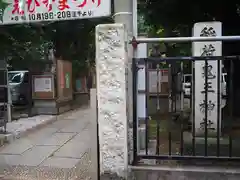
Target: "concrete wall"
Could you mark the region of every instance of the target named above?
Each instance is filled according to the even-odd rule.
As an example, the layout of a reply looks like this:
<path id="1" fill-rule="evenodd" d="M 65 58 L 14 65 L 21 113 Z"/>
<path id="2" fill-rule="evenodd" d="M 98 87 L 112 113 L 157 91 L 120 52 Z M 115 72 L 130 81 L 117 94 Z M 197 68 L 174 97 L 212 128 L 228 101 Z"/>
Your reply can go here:
<path id="1" fill-rule="evenodd" d="M 217 168 L 205 167 L 174 167 L 170 168 L 165 166 L 154 166 L 148 166 L 150 167 L 144 166 L 146 167 L 139 167 L 133 168 L 131 174 L 128 179 L 131 180 L 135 180 L 133 179 L 140 180 L 238 180 L 240 177 L 239 170 L 235 169 L 229 169 L 221 167 Z"/>

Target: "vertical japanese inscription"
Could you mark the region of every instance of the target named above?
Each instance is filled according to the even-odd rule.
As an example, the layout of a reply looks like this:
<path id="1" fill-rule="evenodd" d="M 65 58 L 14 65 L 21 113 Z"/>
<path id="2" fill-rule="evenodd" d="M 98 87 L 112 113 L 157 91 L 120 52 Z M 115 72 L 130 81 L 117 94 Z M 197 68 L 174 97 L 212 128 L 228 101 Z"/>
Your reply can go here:
<path id="1" fill-rule="evenodd" d="M 207 117 L 211 116 L 211 114 L 215 107 L 216 106 L 214 102 L 211 100 L 211 93 L 215 93 L 215 91 L 212 85 L 213 84 L 212 79 L 213 81 L 216 77 L 216 76 L 213 71 L 213 66 L 210 64 L 208 64 L 204 63 L 204 65 L 202 68 L 202 76 L 204 79 L 204 90 L 201 91 L 202 94 L 208 93 L 208 97 L 210 100 L 207 101 L 206 99 L 204 100 L 199 104 L 200 111 L 204 116 L 206 112 L 207 113 Z M 205 44 L 202 48 L 201 56 L 214 56 L 216 49 L 213 44 Z M 207 127 L 207 130 L 215 130 L 213 121 L 207 118 L 206 120 L 205 116 L 200 123 L 200 129 L 205 130 L 205 127 Z M 216 36 L 216 32 L 214 28 L 212 27 L 204 27 L 201 31 L 200 36 L 203 37 Z M 207 81 L 206 83 L 205 78 L 207 76 Z"/>
<path id="2" fill-rule="evenodd" d="M 221 94 L 221 87 L 219 90 L 219 83 L 218 85 L 219 78 L 217 77 L 221 77 L 221 69 L 218 68 L 218 61 L 221 67 L 221 60 L 213 60 L 210 56 L 215 56 L 219 57 L 222 56 L 222 41 L 203 41 L 201 42 L 193 42 L 193 56 L 200 57 L 204 57 L 200 60 L 193 61 L 194 71 L 194 84 L 193 105 L 194 103 L 193 115 L 195 134 L 198 136 L 202 136 L 206 129 L 210 131 L 209 136 L 216 135 L 217 131 L 219 120 L 221 117 L 221 110 L 218 116 L 219 98 L 219 94 Z M 193 35 L 195 37 L 207 37 L 222 36 L 222 22 L 210 21 L 212 22 L 203 22 L 194 24 Z M 208 58 L 207 63 L 205 58 Z M 221 127 L 221 124 L 218 126 Z"/>
<path id="3" fill-rule="evenodd" d="M 207 129 L 210 130 L 215 130 L 215 127 L 212 125 L 214 125 L 213 121 L 209 120 L 205 120 L 205 118 L 203 118 L 203 119 L 200 123 L 200 129 L 205 130 L 205 123 L 207 123 Z"/>
<path id="4" fill-rule="evenodd" d="M 215 29 L 212 27 L 208 27 L 206 26 L 201 30 L 200 35 L 202 37 L 211 37 L 212 35 L 212 37 L 217 35 Z"/>
<path id="5" fill-rule="evenodd" d="M 211 113 L 214 109 L 215 108 L 215 104 L 210 100 L 207 102 L 207 106 L 206 104 L 206 102 L 205 104 L 206 100 L 203 100 L 202 103 L 199 104 L 200 108 L 200 111 L 203 113 L 205 113 L 206 109 L 205 108 L 206 105 L 207 107 L 207 112 L 208 114 L 212 114 Z"/>

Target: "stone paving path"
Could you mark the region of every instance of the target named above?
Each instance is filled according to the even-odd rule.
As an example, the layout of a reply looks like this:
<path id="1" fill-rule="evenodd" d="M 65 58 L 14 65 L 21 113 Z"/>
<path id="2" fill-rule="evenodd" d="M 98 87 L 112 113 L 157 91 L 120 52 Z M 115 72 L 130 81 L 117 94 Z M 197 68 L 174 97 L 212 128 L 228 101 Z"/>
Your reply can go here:
<path id="1" fill-rule="evenodd" d="M 93 176 L 94 171 L 96 172 L 95 160 L 93 160 L 91 154 L 93 154 L 92 148 L 96 142 L 93 138 L 92 133 L 92 118 L 90 109 L 86 108 L 73 111 L 63 118 L 61 118 L 43 128 L 17 140 L 5 146 L 0 149 L 0 174 L 3 174 L 6 179 L 27 179 L 31 180 L 40 179 L 46 180 L 57 179 L 64 179 L 68 180 L 75 179 L 94 179 Z"/>

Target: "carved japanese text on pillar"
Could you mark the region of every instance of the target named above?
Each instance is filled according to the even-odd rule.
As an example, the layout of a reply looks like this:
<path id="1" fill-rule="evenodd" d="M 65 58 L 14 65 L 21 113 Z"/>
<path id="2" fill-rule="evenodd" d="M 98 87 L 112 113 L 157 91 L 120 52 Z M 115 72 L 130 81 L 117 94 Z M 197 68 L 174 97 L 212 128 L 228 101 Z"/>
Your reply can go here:
<path id="1" fill-rule="evenodd" d="M 199 104 L 200 110 L 204 117 L 200 123 L 200 127 L 201 129 L 205 129 L 206 126 L 208 130 L 215 130 L 213 121 L 209 120 L 210 117 L 211 119 L 211 113 L 213 112 L 216 105 L 214 101 L 213 103 L 212 96 L 214 92 L 215 94 L 215 90 L 213 87 L 213 81 L 216 80 L 216 76 L 214 71 L 212 70 L 214 69 L 212 63 L 214 61 L 208 61 L 207 64 L 204 60 L 204 64 L 202 68 L 202 76 L 204 80 L 204 89 L 200 92 L 203 94 L 207 93 L 208 98 L 206 100 L 204 95 L 204 100 Z M 216 49 L 213 44 L 204 44 L 204 45 L 201 50 L 201 56 L 214 56 Z M 216 36 L 216 31 L 211 27 L 204 27 L 201 32 L 200 36 L 206 36 L 204 37 L 212 36 Z M 207 120 L 205 116 L 205 115 L 207 115 Z"/>
<path id="2" fill-rule="evenodd" d="M 203 46 L 201 56 L 213 56 L 214 52 L 216 51 L 215 47 L 211 44 L 207 45 L 204 45 L 204 48 Z"/>
<path id="3" fill-rule="evenodd" d="M 201 37 L 205 37 L 216 36 L 217 35 L 216 32 L 213 27 L 206 27 L 208 26 L 204 27 L 201 31 L 200 35 Z"/>
<path id="4" fill-rule="evenodd" d="M 204 117 L 202 121 L 200 124 L 200 128 L 203 130 L 205 130 L 205 123 L 208 130 L 215 130 L 214 126 L 212 125 L 214 125 L 213 121 L 209 120 L 206 121 Z"/>
<path id="5" fill-rule="evenodd" d="M 206 67 L 206 65 L 202 67 L 203 72 L 202 73 L 204 79 L 206 75 L 208 76 L 206 77 L 211 80 L 211 79 L 215 79 L 216 78 L 216 74 L 215 76 L 213 72 L 212 69 L 213 71 L 213 66 L 211 65 L 207 65 Z M 207 72 L 207 74 L 206 74 L 205 73 Z"/>
<path id="6" fill-rule="evenodd" d="M 199 104 L 200 108 L 200 111 L 205 114 L 205 110 L 207 106 L 207 112 L 210 116 L 212 114 L 210 113 L 214 110 L 215 106 L 215 103 L 214 103 L 210 100 L 206 103 L 205 104 L 206 100 L 203 100 L 202 103 Z"/>
<path id="7" fill-rule="evenodd" d="M 202 74 L 202 78 L 203 76 L 204 80 L 205 81 L 205 77 L 207 76 L 207 81 L 208 82 L 204 82 L 204 88 L 205 89 L 200 92 L 204 94 L 207 93 L 214 93 L 215 91 L 212 86 L 212 84 L 213 84 L 211 80 L 216 78 L 216 76 L 212 71 L 213 68 L 212 65 L 206 65 L 208 66 L 203 66 L 202 71 L 203 69 Z"/>
<path id="8" fill-rule="evenodd" d="M 212 82 L 206 82 L 208 83 L 204 83 L 204 88 L 205 86 L 204 90 L 201 91 L 202 94 L 209 93 L 214 93 L 215 91 L 212 86 Z"/>
<path id="9" fill-rule="evenodd" d="M 219 89 L 219 85 L 218 83 L 221 71 L 218 68 L 218 63 L 219 61 L 221 66 L 221 60 L 213 59 L 212 55 L 218 57 L 222 56 L 222 41 L 209 41 L 205 41 L 197 42 L 193 42 L 193 56 L 199 57 L 203 57 L 202 59 L 194 61 L 195 87 L 195 95 L 194 93 L 195 102 L 194 106 L 195 118 L 194 116 L 196 133 L 201 135 L 205 128 L 206 129 L 216 131 L 219 121 L 217 120 L 221 118 L 221 112 L 218 116 L 218 109 L 219 103 L 218 99 L 221 92 L 221 88 Z M 209 22 L 199 22 L 194 25 L 193 34 L 194 37 L 214 37 L 222 35 L 222 26 L 221 22 L 216 22 L 213 21 Z"/>

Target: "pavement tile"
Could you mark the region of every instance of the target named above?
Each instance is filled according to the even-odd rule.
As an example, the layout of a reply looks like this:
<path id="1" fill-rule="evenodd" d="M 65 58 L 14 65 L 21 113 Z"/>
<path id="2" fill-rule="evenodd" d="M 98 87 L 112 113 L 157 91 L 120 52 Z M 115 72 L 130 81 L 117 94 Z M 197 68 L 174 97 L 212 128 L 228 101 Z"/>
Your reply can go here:
<path id="1" fill-rule="evenodd" d="M 23 139 L 29 139 L 35 142 L 35 143 L 40 141 L 41 140 L 45 139 L 49 137 L 56 132 L 57 132 L 58 129 L 53 127 L 46 127 L 42 129 L 30 134 Z"/>
<path id="2" fill-rule="evenodd" d="M 67 143 L 59 149 L 53 154 L 53 157 L 59 157 L 72 158 L 76 158 L 80 159 L 83 155 L 84 153 L 88 151 L 89 147 L 85 145 L 87 144 L 82 142 L 77 143 L 71 142 L 73 143 L 68 142 L 70 143 Z"/>
<path id="3" fill-rule="evenodd" d="M 53 145 L 61 146 L 71 139 L 73 139 L 71 138 L 77 134 L 75 133 L 55 133 L 45 139 L 41 140 L 41 141 L 36 143 L 36 145 L 55 146 Z"/>
<path id="4" fill-rule="evenodd" d="M 57 132 L 71 132 L 80 133 L 82 130 L 83 132 L 83 130 L 87 125 L 86 121 L 85 123 L 83 122 L 75 122 L 71 124 L 65 127 L 64 127 Z"/>
<path id="5" fill-rule="evenodd" d="M 46 159 L 51 156 L 54 152 L 55 151 L 60 147 L 58 146 L 36 146 L 28 150 L 21 155 L 21 157 L 16 157 L 15 160 L 14 165 L 31 166 L 37 166 L 43 162 Z"/>
<path id="6" fill-rule="evenodd" d="M 79 159 L 67 158 L 53 157 L 51 157 L 47 159 L 46 160 L 38 166 L 42 167 L 43 166 L 57 168 L 73 168 L 79 163 Z"/>
<path id="7" fill-rule="evenodd" d="M 89 157 L 84 161 L 84 157 L 90 156 L 89 152 L 91 147 L 91 126 L 89 125 L 89 121 L 90 111 L 85 109 L 86 110 L 78 110 L 67 116 L 63 116 L 63 117 L 48 125 L 43 128 L 30 133 L 26 136 L 22 137 L 18 140 L 12 142 L 4 147 L 0 149 L 0 168 L 4 170 L 10 167 L 22 167 L 26 168 L 25 174 L 30 174 L 31 176 L 31 171 L 42 167 L 47 169 L 56 168 L 63 168 L 69 169 L 78 166 L 76 170 L 80 172 L 85 171 L 89 163 Z M 27 119 L 24 123 L 20 123 L 21 127 L 16 129 L 20 131 L 25 128 L 23 124 L 27 123 Z M 42 116 L 42 120 L 40 117 L 36 122 L 37 123 L 41 121 L 46 121 L 47 117 Z M 33 120 L 25 127 L 34 126 Z M 20 178 L 14 175 L 14 178 Z"/>
<path id="8" fill-rule="evenodd" d="M 15 165 L 16 163 L 17 160 L 18 162 L 21 157 L 21 155 L 0 155 L 0 165 L 5 165 L 7 167 L 10 165 Z"/>
<path id="9" fill-rule="evenodd" d="M 34 146 L 34 142 L 29 139 L 20 139 L 15 141 L 14 142 L 14 143 L 9 144 L 5 146 L 1 149 L 0 154 L 19 154 L 19 155 L 26 151 L 27 150 L 33 147 Z"/>
<path id="10" fill-rule="evenodd" d="M 74 120 L 72 121 L 70 120 L 60 119 L 56 121 L 47 127 L 57 128 L 55 129 L 60 129 L 67 126 L 68 125 L 74 122 Z"/>

